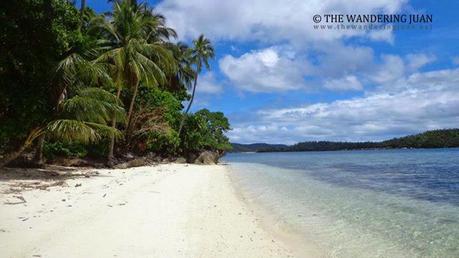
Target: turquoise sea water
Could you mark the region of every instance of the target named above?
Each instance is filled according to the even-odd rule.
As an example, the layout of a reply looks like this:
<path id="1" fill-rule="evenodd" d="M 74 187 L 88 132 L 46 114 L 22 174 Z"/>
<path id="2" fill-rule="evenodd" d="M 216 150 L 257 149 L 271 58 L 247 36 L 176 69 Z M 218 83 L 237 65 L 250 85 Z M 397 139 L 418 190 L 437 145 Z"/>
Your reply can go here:
<path id="1" fill-rule="evenodd" d="M 280 153 L 251 153 L 229 154 L 223 159 L 230 164 L 232 180 L 239 189 L 246 200 L 272 216 L 277 227 L 283 227 L 294 235 L 299 243 L 312 244 L 331 257 L 459 257 L 459 149 L 421 149 L 419 150 L 388 150 Z"/>

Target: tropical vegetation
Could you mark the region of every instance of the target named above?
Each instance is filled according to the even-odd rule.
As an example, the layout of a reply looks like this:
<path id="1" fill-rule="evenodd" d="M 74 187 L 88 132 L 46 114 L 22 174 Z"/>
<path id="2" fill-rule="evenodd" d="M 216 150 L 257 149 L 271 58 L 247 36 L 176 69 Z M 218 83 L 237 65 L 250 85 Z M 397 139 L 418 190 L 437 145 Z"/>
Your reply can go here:
<path id="1" fill-rule="evenodd" d="M 132 0 L 111 1 L 113 7 L 110 12 L 98 14 L 82 1 L 79 10 L 71 1 L 59 0 L 24 0 L 0 4 L 0 87 L 0 168 L 26 153 L 34 153 L 35 164 L 43 164 L 45 158 L 52 159 L 58 156 L 92 157 L 106 160 L 107 164 L 113 165 L 119 157 L 129 152 L 139 155 L 150 153 L 166 156 L 185 156 L 211 150 L 221 153 L 232 148 L 225 134 L 230 128 L 227 118 L 220 112 L 211 112 L 206 109 L 189 114 L 198 86 L 198 76 L 205 69 L 210 69 L 209 61 L 215 56 L 212 44 L 205 36 L 201 35 L 189 45 L 176 41 L 177 35 L 173 29 L 167 26 L 165 18 L 145 3 Z M 182 105 L 188 101 L 186 109 Z"/>
<path id="2" fill-rule="evenodd" d="M 416 148 L 448 148 L 459 147 L 459 129 L 442 129 L 440 130 L 433 130 L 424 132 L 419 134 L 396 138 L 378 142 L 343 142 L 321 141 L 312 141 L 300 142 L 292 145 L 272 144 L 265 144 L 261 143 L 255 144 L 240 144 L 232 143 L 232 152 L 284 152 L 307 151 L 326 151 L 349 150 L 376 149 Z"/>

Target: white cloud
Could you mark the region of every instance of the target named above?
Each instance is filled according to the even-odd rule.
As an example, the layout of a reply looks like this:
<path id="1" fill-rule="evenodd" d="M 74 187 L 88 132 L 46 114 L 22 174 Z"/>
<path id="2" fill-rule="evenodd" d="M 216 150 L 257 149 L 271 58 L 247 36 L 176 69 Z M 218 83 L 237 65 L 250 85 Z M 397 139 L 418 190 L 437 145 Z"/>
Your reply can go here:
<path id="1" fill-rule="evenodd" d="M 371 79 L 375 82 L 381 84 L 389 83 L 394 81 L 402 77 L 405 73 L 405 64 L 400 56 L 392 55 L 383 55 L 382 57 L 383 63 L 379 67 L 376 73 L 371 76 Z"/>
<path id="2" fill-rule="evenodd" d="M 235 57 L 228 55 L 224 56 L 219 62 L 220 69 L 231 81 L 233 85 L 245 91 L 258 92 L 266 92 L 292 90 L 304 88 L 305 85 L 303 77 L 306 71 L 304 64 L 298 63 L 287 57 L 290 53 L 285 54 L 281 51 L 273 47 L 264 49 L 243 54 L 241 57 Z"/>
<path id="3" fill-rule="evenodd" d="M 375 41 L 386 41 L 389 43 L 393 44 L 394 42 L 394 35 L 393 35 L 391 30 L 374 30 L 369 32 L 369 38 Z"/>
<path id="4" fill-rule="evenodd" d="M 331 90 L 364 90 L 365 96 L 356 98 L 280 109 L 260 110 L 252 114 L 238 114 L 239 118 L 231 119 L 234 130 L 228 134 L 233 142 L 284 142 L 291 143 L 303 140 L 371 140 L 414 133 L 429 129 L 459 126 L 459 69 L 423 72 L 422 68 L 436 60 L 434 55 L 419 53 L 402 56 L 376 53 L 372 48 L 362 45 L 369 41 L 384 41 L 394 44 L 395 40 L 392 31 L 313 30 L 312 16 L 316 14 L 335 13 L 397 13 L 408 0 L 375 0 L 371 1 L 351 0 L 291 0 L 287 1 L 269 0 L 235 0 L 229 1 L 207 0 L 162 0 L 156 9 L 167 17 L 169 25 L 176 29 L 181 39 L 190 40 L 202 33 L 214 41 L 230 40 L 231 54 L 227 54 L 219 60 L 219 68 L 233 86 L 242 91 L 256 92 L 278 92 L 311 89 L 311 82 Z M 205 96 L 221 92 L 222 88 L 212 73 L 201 77 L 198 86 Z M 260 49 L 238 54 L 245 50 L 237 43 L 248 43 L 249 48 L 257 45 Z M 459 57 L 454 57 L 451 62 L 459 66 Z M 360 37 L 355 41 L 346 41 L 351 37 Z"/>
<path id="5" fill-rule="evenodd" d="M 251 50 L 239 56 L 235 54 L 224 56 L 220 61 L 220 68 L 234 86 L 244 91 L 257 92 L 276 92 L 308 88 L 312 87 L 304 82 L 305 77 L 316 85 L 324 85 L 331 89 L 336 88 L 333 82 L 344 79 L 349 75 L 360 76 L 353 81 L 354 90 L 359 86 L 356 81 L 363 85 L 370 81 L 380 84 L 390 83 L 430 61 L 427 55 L 412 55 L 407 62 L 396 56 L 383 57 L 382 65 L 375 63 L 375 56 L 372 47 L 345 44 L 343 40 L 353 36 L 367 38 L 371 40 L 393 42 L 393 33 L 389 30 L 367 32 L 359 30 L 317 30 L 313 28 L 312 16 L 316 14 L 339 13 L 347 14 L 364 13 L 394 13 L 400 11 L 408 0 L 377 0 L 371 1 L 349 0 L 344 2 L 340 0 L 291 0 L 287 2 L 274 0 L 238 0 L 228 1 L 206 0 L 162 0 L 156 10 L 165 15 L 170 25 L 175 28 L 182 39 L 192 39 L 203 33 L 214 41 L 231 40 L 231 49 L 235 50 L 234 44 L 242 42 L 258 42 L 262 48 L 258 50 Z M 329 82 L 324 82 L 322 78 L 327 78 Z"/>
<path id="6" fill-rule="evenodd" d="M 411 74 L 399 82 L 405 85 L 402 90 L 389 93 L 385 92 L 374 92 L 362 97 L 345 100 L 339 100 L 328 103 L 319 103 L 290 108 L 261 110 L 257 111 L 257 118 L 250 117 L 250 120 L 238 119 L 233 125 L 234 130 L 229 135 L 231 140 L 238 142 L 256 142 L 265 141 L 273 143 L 284 142 L 290 143 L 307 140 L 374 140 L 405 135 L 432 129 L 459 127 L 459 69 L 450 69 Z"/>
<path id="7" fill-rule="evenodd" d="M 336 90 L 362 90 L 363 88 L 362 84 L 360 82 L 357 78 L 357 77 L 352 75 L 348 75 L 339 79 L 329 80 L 325 81 L 324 87 L 329 89 Z"/>
<path id="8" fill-rule="evenodd" d="M 328 43 L 320 44 L 309 52 L 316 53 L 318 64 L 313 67 L 314 75 L 322 77 L 330 77 L 339 78 L 348 74 L 359 73 L 359 74 L 371 72 L 374 61 L 374 52 L 370 47 L 360 46 L 347 46 L 339 42 Z"/>
<path id="9" fill-rule="evenodd" d="M 409 69 L 414 71 L 426 65 L 435 61 L 436 59 L 436 57 L 432 55 L 420 54 L 410 54 L 406 56 L 407 61 L 407 65 Z"/>
<path id="10" fill-rule="evenodd" d="M 197 91 L 201 93 L 210 94 L 217 94 L 222 92 L 223 90 L 223 86 L 219 83 L 216 80 L 215 75 L 211 72 L 207 72 L 207 73 L 198 77 Z"/>
<path id="11" fill-rule="evenodd" d="M 176 29 L 180 36 L 186 39 L 194 38 L 202 33 L 213 39 L 246 40 L 264 41 L 276 43 L 286 40 L 299 44 L 310 41 L 328 41 L 356 35 L 368 35 L 366 31 L 356 30 L 332 30 L 318 31 L 313 29 L 312 17 L 316 14 L 322 15 L 328 13 L 373 13 L 378 12 L 393 13 L 401 9 L 406 0 L 375 0 L 371 1 L 351 0 L 346 1 L 336 0 L 291 0 L 287 2 L 275 0 L 235 0 L 229 1 L 207 0 L 164 0 L 158 5 L 157 10 L 166 16 L 170 25 Z M 391 40 L 391 32 L 383 33 L 370 33 L 369 38 L 377 40 Z"/>
<path id="12" fill-rule="evenodd" d="M 219 62 L 220 70 L 229 78 L 232 85 L 243 91 L 258 92 L 276 92 L 316 88 L 320 85 L 327 89 L 340 91 L 345 90 L 364 90 L 366 85 L 377 85 L 379 89 L 386 91 L 406 88 L 407 84 L 403 84 L 410 74 L 415 74 L 426 65 L 435 61 L 436 57 L 432 55 L 419 53 L 402 56 L 383 54 L 377 58 L 372 48 L 361 46 L 347 46 L 337 42 L 329 42 L 315 47 L 304 53 L 299 54 L 287 46 L 276 46 L 248 52 L 238 57 L 226 54 Z M 315 61 L 309 61 L 308 54 L 315 54 Z M 306 83 L 305 77 L 311 82 Z"/>
<path id="13" fill-rule="evenodd" d="M 420 73 L 419 72 L 411 74 L 406 79 L 405 83 L 402 79 L 401 85 L 397 85 L 400 89 L 403 84 L 405 89 L 424 89 L 430 87 L 442 87 L 446 90 L 459 90 L 459 69 L 445 69 L 443 70 L 438 70 Z"/>
<path id="14" fill-rule="evenodd" d="M 398 86 L 402 85 L 404 89 L 407 84 L 403 84 L 403 79 L 410 74 L 417 72 L 421 68 L 426 65 L 435 61 L 436 57 L 432 55 L 422 54 L 409 54 L 404 57 L 402 57 L 395 55 L 382 55 L 382 62 L 379 64 L 374 64 L 373 67 L 374 72 L 369 74 L 368 76 L 370 80 L 376 83 L 383 85 L 385 89 L 390 88 L 395 89 L 394 85 Z"/>

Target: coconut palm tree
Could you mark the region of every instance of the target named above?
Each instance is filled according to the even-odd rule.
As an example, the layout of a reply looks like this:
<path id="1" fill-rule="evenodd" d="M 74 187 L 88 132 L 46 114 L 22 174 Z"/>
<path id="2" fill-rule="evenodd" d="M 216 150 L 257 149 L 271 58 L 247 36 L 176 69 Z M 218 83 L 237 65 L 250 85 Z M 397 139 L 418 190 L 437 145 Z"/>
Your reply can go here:
<path id="1" fill-rule="evenodd" d="M 178 98 L 182 99 L 186 98 L 186 90 L 192 89 L 195 74 L 191 57 L 192 49 L 188 47 L 185 43 L 180 42 L 176 43 L 169 43 L 168 48 L 172 51 L 175 61 L 177 65 L 177 69 L 175 73 L 169 75 L 167 84 L 163 85 L 163 88 L 169 91 L 176 92 L 174 93 L 179 94 Z"/>
<path id="2" fill-rule="evenodd" d="M 62 101 L 66 100 L 69 93 L 80 88 L 88 87 L 86 85 L 102 85 L 109 86 L 113 84 L 111 79 L 107 74 L 105 66 L 92 61 L 101 51 L 102 46 L 100 41 L 88 34 L 87 28 L 84 26 L 80 28 L 80 41 L 76 42 L 65 54 L 65 56 L 56 66 L 53 81 L 53 88 L 55 89 L 51 98 L 54 102 L 53 105 L 55 106 L 54 113 L 56 115 L 59 111 L 59 106 Z M 45 138 L 45 134 L 41 134 L 37 142 L 34 161 L 39 166 L 43 164 L 43 149 Z M 87 13 L 85 18 L 90 19 L 91 13 Z"/>
<path id="3" fill-rule="evenodd" d="M 61 102 L 60 107 L 59 116 L 54 120 L 48 123 L 45 129 L 45 133 L 64 141 L 78 141 L 83 143 L 96 142 L 104 137 L 113 135 L 120 136 L 121 134 L 118 130 L 114 129 L 108 125 L 114 115 L 119 122 L 125 119 L 125 111 L 120 102 L 115 95 L 100 88 L 90 87 L 79 90 L 75 96 Z"/>
<path id="4" fill-rule="evenodd" d="M 131 123 L 134 106 L 140 84 L 149 87 L 156 87 L 166 82 L 166 75 L 175 71 L 176 64 L 170 50 L 165 47 L 165 42 L 171 37 L 175 36 L 175 32 L 164 25 L 164 17 L 155 14 L 144 5 L 137 6 L 128 1 L 115 1 L 112 19 L 108 22 L 100 20 L 94 23 L 109 42 L 107 51 L 102 54 L 96 62 L 109 64 L 113 80 L 117 86 L 118 97 L 122 86 L 128 88 L 131 93 L 127 117 L 126 132 L 126 138 L 129 139 L 131 132 L 132 123 Z M 113 150 L 114 142 L 112 142 L 109 153 L 109 163 L 113 158 Z"/>
<path id="5" fill-rule="evenodd" d="M 0 168 L 17 158 L 22 152 L 32 145 L 35 140 L 42 136 L 52 137 L 64 141 L 77 141 L 83 143 L 96 142 L 103 138 L 111 136 L 119 137 L 122 134 L 117 130 L 109 126 L 108 123 L 114 115 L 121 122 L 125 117 L 125 112 L 119 100 L 112 94 L 100 88 L 85 88 L 78 91 L 74 97 L 61 101 L 59 105 L 59 109 L 55 119 L 34 128 L 30 131 L 26 139 L 20 148 L 16 151 L 11 153 L 0 162 Z"/>
<path id="6" fill-rule="evenodd" d="M 186 116 L 190 109 L 194 100 L 197 83 L 199 73 L 200 73 L 205 65 L 206 69 L 210 69 L 209 60 L 213 58 L 215 54 L 214 49 L 209 39 L 207 39 L 202 33 L 197 39 L 193 41 L 193 47 L 191 51 L 191 59 L 196 68 L 194 79 L 194 83 L 193 85 L 191 97 L 187 107 L 184 113 L 185 113 L 182 119 L 179 130 L 179 136 L 183 127 Z"/>

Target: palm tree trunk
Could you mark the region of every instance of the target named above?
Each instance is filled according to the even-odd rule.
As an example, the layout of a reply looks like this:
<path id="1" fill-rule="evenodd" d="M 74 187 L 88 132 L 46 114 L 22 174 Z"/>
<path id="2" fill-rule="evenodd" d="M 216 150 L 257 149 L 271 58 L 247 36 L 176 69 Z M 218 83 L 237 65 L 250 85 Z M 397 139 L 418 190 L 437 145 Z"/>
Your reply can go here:
<path id="1" fill-rule="evenodd" d="M 197 83 L 198 76 L 196 74 L 196 78 L 195 79 L 193 88 L 191 98 L 187 108 L 185 112 L 186 113 L 188 113 L 192 105 L 194 99 Z"/>
<path id="2" fill-rule="evenodd" d="M 84 8 L 85 10 L 86 4 L 86 0 L 81 0 L 80 11 L 81 12 L 83 12 Z"/>
<path id="3" fill-rule="evenodd" d="M 0 161 L 0 168 L 4 167 L 5 166 L 12 161 L 19 157 L 33 142 L 36 138 L 40 136 L 42 132 L 42 128 L 35 128 L 30 131 L 30 132 L 23 144 L 21 145 L 19 149 L 8 154 L 1 160 Z"/>
<path id="4" fill-rule="evenodd" d="M 34 163 L 39 167 L 43 166 L 44 162 L 43 153 L 43 148 L 45 140 L 45 135 L 43 134 L 39 136 L 36 148 L 34 159 Z"/>
<path id="5" fill-rule="evenodd" d="M 110 139 L 109 150 L 107 159 L 107 163 L 110 167 L 111 166 L 113 165 L 114 153 L 115 138 L 114 135 L 111 135 Z M 112 128 L 115 128 L 116 124 L 116 122 L 114 119 L 112 122 Z"/>
<path id="6" fill-rule="evenodd" d="M 127 119 L 126 136 L 127 139 L 129 139 L 131 134 L 132 125 L 131 124 L 132 121 L 131 120 L 134 107 L 136 97 L 138 90 L 139 85 L 137 82 L 136 85 L 134 88 L 133 96 L 132 96 L 128 112 Z"/>
<path id="7" fill-rule="evenodd" d="M 198 75 L 196 73 L 195 81 L 194 79 L 194 84 L 191 97 L 186 110 L 185 109 L 184 116 L 182 118 L 179 129 L 178 136 L 180 136 L 182 130 L 184 125 L 184 123 L 186 116 L 185 116 L 189 111 L 193 102 L 195 94 L 195 92 L 197 84 Z"/>
<path id="8" fill-rule="evenodd" d="M 114 154 L 115 136 L 113 135 L 111 135 L 110 140 L 109 150 L 108 157 L 108 165 L 111 166 L 113 165 Z M 121 87 L 118 87 L 116 96 L 118 100 L 119 99 L 121 91 Z M 112 128 L 115 128 L 116 126 L 116 120 L 117 119 L 113 118 L 112 123 Z"/>
<path id="9" fill-rule="evenodd" d="M 27 144 L 23 144 L 19 149 L 10 153 L 4 158 L 0 161 L 0 168 L 4 167 L 12 161 L 18 158 L 28 146 Z"/>

